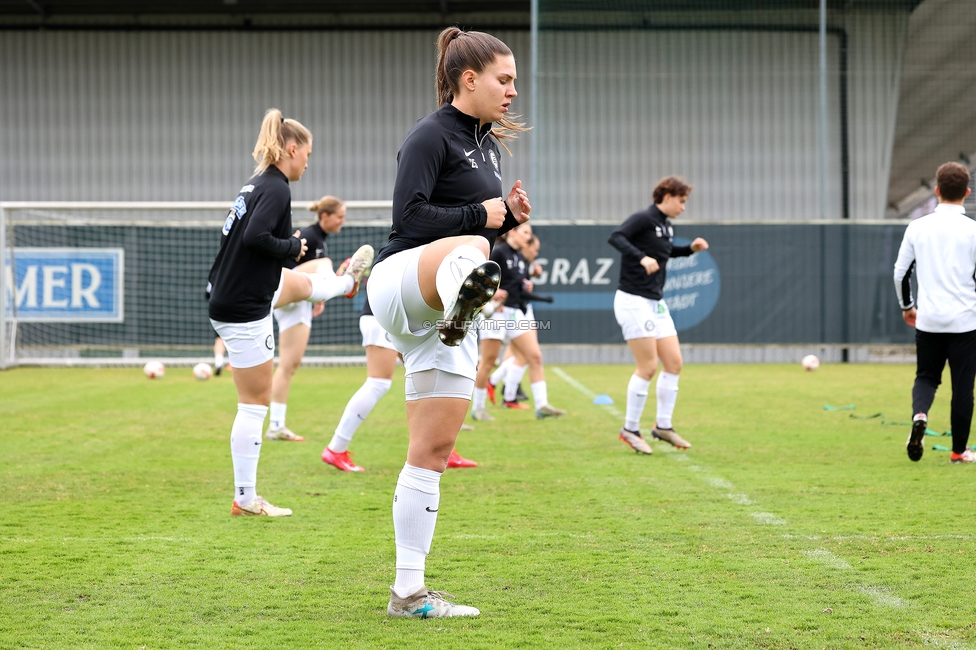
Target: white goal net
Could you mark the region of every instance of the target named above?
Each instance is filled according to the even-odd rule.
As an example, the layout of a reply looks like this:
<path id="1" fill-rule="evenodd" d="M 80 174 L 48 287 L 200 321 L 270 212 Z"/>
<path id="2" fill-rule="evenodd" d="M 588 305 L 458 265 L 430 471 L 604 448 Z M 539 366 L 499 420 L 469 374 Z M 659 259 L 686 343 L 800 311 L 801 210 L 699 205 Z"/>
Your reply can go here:
<path id="1" fill-rule="evenodd" d="M 221 229 L 228 209 L 227 202 L 141 203 L 23 203 L 0 203 L 0 255 L 3 263 L 0 284 L 0 368 L 16 365 L 140 365 L 153 358 L 178 366 L 211 359 L 215 335 L 208 320 L 205 293 L 209 269 L 219 246 Z M 363 357 L 358 321 L 365 295 L 350 300 L 336 299 L 327 303 L 324 313 L 314 321 L 306 363 L 358 363 Z M 336 266 L 365 242 L 379 249 L 388 238 L 391 206 L 389 201 L 348 201 L 346 227 L 328 238 L 329 254 Z M 315 221 L 304 203 L 293 203 L 293 226 L 298 229 Z"/>

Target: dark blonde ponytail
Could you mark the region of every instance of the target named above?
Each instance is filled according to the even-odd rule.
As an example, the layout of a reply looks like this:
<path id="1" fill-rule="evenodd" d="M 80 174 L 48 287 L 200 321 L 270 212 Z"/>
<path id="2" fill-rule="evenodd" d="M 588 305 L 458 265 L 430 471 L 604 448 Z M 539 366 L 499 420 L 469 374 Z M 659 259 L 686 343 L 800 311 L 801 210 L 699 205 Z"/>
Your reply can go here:
<path id="1" fill-rule="evenodd" d="M 270 166 L 280 161 L 284 154 L 284 149 L 290 141 L 302 146 L 312 141 L 312 134 L 305 126 L 293 119 L 285 119 L 279 109 L 271 108 L 266 113 L 262 122 L 261 129 L 252 155 L 258 164 L 255 169 L 255 173 L 261 173 Z"/>
<path id="2" fill-rule="evenodd" d="M 465 69 L 480 73 L 499 56 L 512 56 L 512 51 L 504 42 L 487 33 L 472 31 L 463 31 L 456 27 L 448 27 L 441 32 L 437 42 L 438 54 L 436 68 L 436 93 L 439 107 L 452 102 L 459 90 L 460 78 Z M 512 154 L 503 140 L 518 138 L 518 133 L 528 130 L 524 123 L 512 120 L 518 115 L 498 119 L 490 133 L 509 154 Z"/>

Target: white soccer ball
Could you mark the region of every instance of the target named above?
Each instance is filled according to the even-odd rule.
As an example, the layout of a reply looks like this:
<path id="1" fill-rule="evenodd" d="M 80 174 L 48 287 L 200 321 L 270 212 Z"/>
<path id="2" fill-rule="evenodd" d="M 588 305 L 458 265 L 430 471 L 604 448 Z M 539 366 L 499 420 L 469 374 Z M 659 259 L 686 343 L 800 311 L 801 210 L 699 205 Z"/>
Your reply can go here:
<path id="1" fill-rule="evenodd" d="M 210 379 L 213 374 L 213 368 L 207 363 L 200 362 L 193 367 L 193 376 L 200 381 L 205 381 Z"/>
<path id="2" fill-rule="evenodd" d="M 151 361 L 146 363 L 143 370 L 145 375 L 150 379 L 161 378 L 165 375 L 165 367 L 160 361 Z"/>
<path id="3" fill-rule="evenodd" d="M 801 360 L 801 364 L 805 370 L 810 371 L 814 371 L 819 367 L 820 363 L 818 358 L 814 355 L 807 355 Z"/>

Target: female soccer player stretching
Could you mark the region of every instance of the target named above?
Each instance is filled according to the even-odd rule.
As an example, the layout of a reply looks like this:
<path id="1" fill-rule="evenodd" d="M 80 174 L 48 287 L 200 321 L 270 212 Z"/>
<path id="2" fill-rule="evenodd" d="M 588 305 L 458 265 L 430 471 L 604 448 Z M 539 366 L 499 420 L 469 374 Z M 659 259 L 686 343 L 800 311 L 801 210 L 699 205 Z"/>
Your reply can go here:
<path id="1" fill-rule="evenodd" d="M 407 461 L 399 476 L 393 502 L 396 555 L 396 578 L 387 610 L 389 615 L 424 618 L 479 615 L 478 608 L 455 605 L 424 585 L 424 571 L 439 508 L 439 481 L 467 412 L 476 373 L 477 339 L 470 326 L 498 287 L 501 269 L 487 258 L 496 236 L 527 220 L 531 208 L 518 180 L 503 201 L 498 142 L 514 136 L 523 126 L 505 118 L 515 91 L 516 65 L 510 48 L 489 34 L 447 28 L 439 35 L 436 80 L 439 109 L 413 125 L 400 150 L 393 199 L 393 227 L 388 244 L 380 251 L 366 290 L 375 317 L 404 358 L 409 441 Z"/>
<path id="2" fill-rule="evenodd" d="M 286 425 L 287 402 L 292 378 L 300 365 L 309 341 L 312 320 L 324 311 L 324 303 L 313 304 L 303 300 L 274 310 L 274 317 L 278 323 L 279 337 L 279 364 L 273 375 L 269 424 L 266 436 L 269 440 L 303 441 L 303 437 L 292 432 Z M 333 196 L 324 196 L 307 208 L 317 215 L 316 222 L 301 230 L 299 237 L 306 240 L 308 250 L 299 260 L 285 259 L 284 267 L 303 272 L 316 272 L 324 274 L 332 272 L 332 262 L 328 255 L 328 235 L 340 233 L 345 221 L 346 206 L 341 200 Z M 344 297 L 352 298 L 358 290 L 354 289 Z"/>
<path id="3" fill-rule="evenodd" d="M 270 109 L 265 115 L 253 155 L 258 164 L 253 177 L 243 186 L 224 223 L 220 248 L 209 274 L 209 316 L 215 330 L 225 343 L 238 395 L 238 410 L 231 432 L 231 451 L 234 469 L 235 494 L 231 515 L 287 516 L 292 513 L 290 509 L 273 506 L 256 493 L 256 474 L 262 440 L 261 431 L 270 401 L 274 347 L 272 308 L 304 300 L 321 302 L 354 290 L 372 260 L 374 250 L 366 245 L 356 252 L 343 277 L 331 273 L 301 273 L 282 268 L 283 259 L 300 259 L 308 248 L 298 231 L 291 235 L 291 197 L 289 182 L 299 180 L 305 171 L 312 146 L 312 134 L 298 121 L 283 118 L 279 109 Z"/>
<path id="4" fill-rule="evenodd" d="M 690 448 L 691 444 L 675 432 L 672 425 L 672 416 L 677 396 L 679 374 L 683 363 L 676 330 L 666 303 L 662 300 L 668 258 L 689 255 L 708 248 L 707 241 L 697 237 L 689 246 L 673 247 L 673 229 L 671 221 L 683 212 L 692 187 L 678 177 L 670 176 L 661 180 L 653 191 L 654 205 L 627 218 L 612 234 L 608 242 L 622 253 L 619 283 L 614 300 L 614 313 L 636 362 L 636 369 L 628 384 L 626 416 L 618 437 L 638 453 L 651 454 L 653 450 L 640 433 L 640 421 L 651 380 L 657 368 L 659 357 L 663 366 L 657 382 L 657 411 L 652 436 L 682 449 Z"/>

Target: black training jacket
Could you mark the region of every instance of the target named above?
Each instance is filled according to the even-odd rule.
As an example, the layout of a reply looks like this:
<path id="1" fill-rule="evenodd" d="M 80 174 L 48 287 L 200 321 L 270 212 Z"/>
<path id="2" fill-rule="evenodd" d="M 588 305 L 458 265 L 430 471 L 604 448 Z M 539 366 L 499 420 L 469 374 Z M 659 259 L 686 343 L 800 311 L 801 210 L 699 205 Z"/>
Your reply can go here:
<path id="1" fill-rule="evenodd" d="M 485 236 L 493 246 L 496 236 L 519 225 L 515 217 L 508 209 L 503 226 L 498 230 L 485 228 L 487 214 L 482 202 L 490 198 L 506 198 L 502 185 L 499 147 L 490 134 L 491 122 L 478 129 L 478 119 L 465 114 L 448 103 L 439 109 L 418 121 L 408 133 L 398 154 L 398 166 L 393 198 L 392 229 L 388 242 L 379 253 L 374 264 L 396 253 L 423 245 L 445 237 L 474 234 Z"/>
<path id="2" fill-rule="evenodd" d="M 624 292 L 655 300 L 662 299 L 666 276 L 666 263 L 672 257 L 690 256 L 693 252 L 690 246 L 673 246 L 673 229 L 671 221 L 653 204 L 648 209 L 636 213 L 627 218 L 610 236 L 609 243 L 622 253 L 618 289 Z M 661 269 L 649 276 L 639 262 L 645 255 L 656 259 Z"/>
<path id="3" fill-rule="evenodd" d="M 251 178 L 241 190 L 223 226 L 220 248 L 210 271 L 209 280 L 210 291 L 209 316 L 216 321 L 240 323 L 257 321 L 270 314 L 273 295 L 279 284 L 284 260 L 296 258 L 301 249 L 300 241 L 292 236 L 291 219 L 291 196 L 288 180 L 277 167 L 273 166 Z"/>
<path id="4" fill-rule="evenodd" d="M 492 250 L 490 259 L 498 263 L 501 268 L 501 277 L 500 288 L 506 290 L 508 294 L 504 306 L 525 310 L 530 302 L 523 297 L 524 289 L 524 281 L 527 276 L 528 265 L 522 253 L 514 249 L 506 242 L 502 242 Z"/>
<path id="5" fill-rule="evenodd" d="M 323 231 L 317 222 L 300 230 L 300 238 L 306 239 L 307 252 L 297 261 L 294 257 L 286 259 L 282 265 L 286 268 L 293 269 L 303 263 L 312 260 L 328 257 L 328 249 L 327 240 L 328 234 Z"/>

